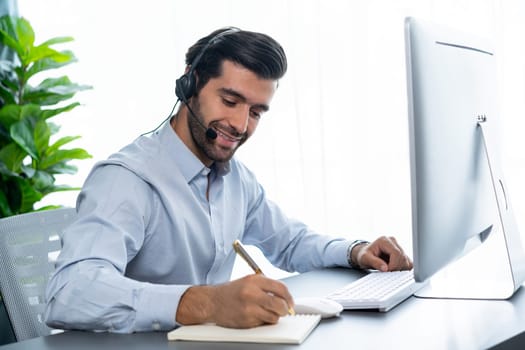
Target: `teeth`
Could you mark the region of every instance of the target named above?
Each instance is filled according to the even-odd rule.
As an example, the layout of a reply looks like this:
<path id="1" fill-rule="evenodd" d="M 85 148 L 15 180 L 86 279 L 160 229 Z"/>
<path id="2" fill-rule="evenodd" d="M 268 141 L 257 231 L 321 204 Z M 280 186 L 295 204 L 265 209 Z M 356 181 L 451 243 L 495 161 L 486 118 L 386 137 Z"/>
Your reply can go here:
<path id="1" fill-rule="evenodd" d="M 240 141 L 241 139 L 241 137 L 232 137 L 219 130 L 216 130 L 221 136 L 228 140 L 233 142 Z"/>

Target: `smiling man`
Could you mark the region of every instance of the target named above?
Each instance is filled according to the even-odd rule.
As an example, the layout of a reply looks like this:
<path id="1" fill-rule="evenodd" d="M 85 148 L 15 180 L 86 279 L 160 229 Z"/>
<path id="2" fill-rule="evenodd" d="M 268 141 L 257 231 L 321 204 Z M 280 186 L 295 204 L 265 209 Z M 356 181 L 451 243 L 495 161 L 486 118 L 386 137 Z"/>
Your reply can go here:
<path id="1" fill-rule="evenodd" d="M 239 64 L 231 61 L 223 61 L 221 68 L 221 74 L 219 78 L 210 80 L 186 106 L 182 108 L 172 120 L 172 127 L 182 140 L 205 165 L 211 166 L 214 161 L 225 162 L 230 160 L 237 148 L 253 134 L 263 113 L 269 109 L 269 105 L 277 86 L 277 82 L 272 80 L 259 78 L 256 74 Z M 208 129 L 203 126 L 207 125 L 215 131 L 215 137 L 210 139 Z"/>
<path id="2" fill-rule="evenodd" d="M 232 244 L 236 239 L 257 246 L 273 264 L 288 271 L 305 271 L 326 267 L 339 266 L 388 270 L 410 269 L 413 265 L 392 237 L 381 237 L 371 243 L 346 240 L 316 233 L 300 222 L 289 218 L 269 199 L 253 174 L 234 157 L 235 152 L 254 132 L 264 113 L 268 110 L 279 80 L 286 73 L 287 63 L 283 49 L 275 40 L 264 34 L 234 29 L 221 29 L 201 39 L 186 54 L 186 72 L 176 81 L 176 95 L 182 103 L 176 114 L 158 130 L 147 136 L 142 136 L 104 161 L 97 163 L 87 179 L 77 201 L 78 219 L 63 235 L 63 248 L 47 290 L 46 323 L 57 328 L 129 332 L 173 329 L 177 325 L 213 322 L 223 326 L 245 328 L 278 321 L 293 305 L 293 299 L 283 283 L 261 275 L 254 274 L 230 282 L 235 255 Z"/>

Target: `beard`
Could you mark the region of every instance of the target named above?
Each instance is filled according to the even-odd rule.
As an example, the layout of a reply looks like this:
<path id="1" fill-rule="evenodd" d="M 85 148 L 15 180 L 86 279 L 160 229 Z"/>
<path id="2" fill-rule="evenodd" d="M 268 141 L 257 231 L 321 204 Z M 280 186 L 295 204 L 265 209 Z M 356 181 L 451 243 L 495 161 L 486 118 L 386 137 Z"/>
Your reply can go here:
<path id="1" fill-rule="evenodd" d="M 241 138 L 235 148 L 227 148 L 221 147 L 216 143 L 214 139 L 209 138 L 206 134 L 207 129 L 201 116 L 202 115 L 199 101 L 197 96 L 195 96 L 189 101 L 191 105 L 191 112 L 188 108 L 188 114 L 192 114 L 192 110 L 195 115 L 188 115 L 188 124 L 191 136 L 197 148 L 208 158 L 213 161 L 220 162 L 226 162 L 230 160 L 236 151 L 248 138 L 247 133 L 240 134 L 235 130 L 230 127 L 224 126 L 216 122 L 211 122 L 208 127 L 213 128 L 216 133 L 226 133 L 226 135 L 230 135 Z"/>

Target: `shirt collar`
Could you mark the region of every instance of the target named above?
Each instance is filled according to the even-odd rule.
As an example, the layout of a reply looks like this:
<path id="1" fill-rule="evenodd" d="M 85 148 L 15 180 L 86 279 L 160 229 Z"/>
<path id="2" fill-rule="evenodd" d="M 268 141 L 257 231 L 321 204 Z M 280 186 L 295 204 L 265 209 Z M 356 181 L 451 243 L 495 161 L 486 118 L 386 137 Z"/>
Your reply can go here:
<path id="1" fill-rule="evenodd" d="M 229 173 L 230 169 L 229 161 L 225 162 L 215 162 L 211 168 L 206 167 L 191 151 L 183 142 L 173 129 L 169 121 L 159 130 L 159 141 L 164 148 L 171 160 L 175 162 L 180 171 L 188 183 L 189 183 L 197 176 L 201 174 L 209 174 L 212 170 L 216 171 L 217 175 L 223 176 Z"/>

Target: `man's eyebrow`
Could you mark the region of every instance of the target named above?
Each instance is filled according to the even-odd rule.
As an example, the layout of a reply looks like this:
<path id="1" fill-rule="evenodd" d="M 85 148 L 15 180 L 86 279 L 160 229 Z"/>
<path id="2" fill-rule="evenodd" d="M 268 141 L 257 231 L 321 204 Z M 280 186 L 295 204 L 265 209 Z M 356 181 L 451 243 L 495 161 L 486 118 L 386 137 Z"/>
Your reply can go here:
<path id="1" fill-rule="evenodd" d="M 240 100 L 244 103 L 246 103 L 247 99 L 244 95 L 233 89 L 227 88 L 220 88 L 219 91 L 222 94 L 231 96 L 236 98 Z M 254 107 L 260 109 L 265 112 L 269 110 L 269 106 L 265 104 L 256 104 L 251 107 Z"/>

